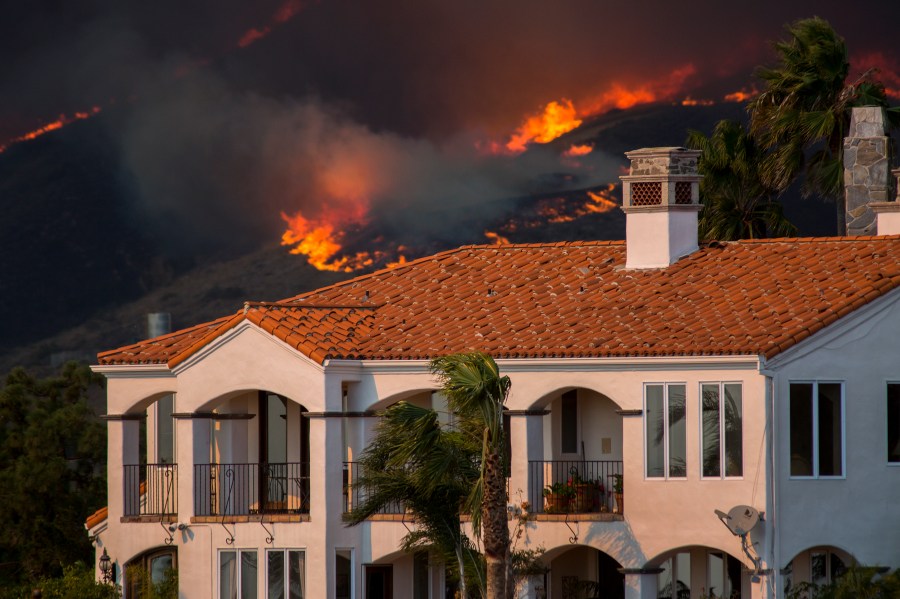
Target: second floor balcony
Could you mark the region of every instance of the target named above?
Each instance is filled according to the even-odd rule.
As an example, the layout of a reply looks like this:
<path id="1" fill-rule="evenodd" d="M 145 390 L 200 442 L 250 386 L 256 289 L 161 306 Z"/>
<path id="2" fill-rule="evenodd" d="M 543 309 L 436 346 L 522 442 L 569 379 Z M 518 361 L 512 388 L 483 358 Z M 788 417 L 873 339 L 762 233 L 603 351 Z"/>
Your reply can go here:
<path id="1" fill-rule="evenodd" d="M 224 464 L 197 464 L 194 468 L 194 514 L 198 516 L 300 515 L 310 513 L 310 468 L 307 462 L 291 463 L 246 463 Z"/>

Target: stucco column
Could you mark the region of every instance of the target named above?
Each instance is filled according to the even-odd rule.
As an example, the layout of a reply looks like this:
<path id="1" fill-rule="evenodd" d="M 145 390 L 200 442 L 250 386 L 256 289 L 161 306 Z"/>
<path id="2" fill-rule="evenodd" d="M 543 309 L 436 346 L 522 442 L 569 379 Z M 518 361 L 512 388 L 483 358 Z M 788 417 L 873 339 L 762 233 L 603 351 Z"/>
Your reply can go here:
<path id="1" fill-rule="evenodd" d="M 140 464 L 139 445 L 140 417 L 130 419 L 120 417 L 107 420 L 108 442 L 107 454 L 108 498 L 108 512 L 110 521 L 117 520 L 124 515 L 124 465 Z"/>
<path id="2" fill-rule="evenodd" d="M 194 492 L 195 464 L 209 464 L 211 419 L 194 418 L 176 418 L 175 423 L 176 445 L 176 458 L 178 466 L 178 515 L 179 521 L 185 522 L 195 515 Z"/>
<path id="3" fill-rule="evenodd" d="M 541 480 L 531 480 L 532 473 L 528 462 L 543 460 L 543 410 L 526 410 L 516 411 L 510 410 L 511 459 L 510 503 L 518 504 L 525 500 L 532 502 L 539 500 L 541 496 L 540 489 L 531 490 L 530 485 L 541 485 Z M 522 493 L 522 499 L 517 495 L 520 489 Z M 537 506 L 532 506 L 533 511 Z"/>
<path id="4" fill-rule="evenodd" d="M 657 576 L 660 571 L 659 569 L 623 569 L 622 571 L 625 577 L 625 599 L 656 599 L 658 591 L 657 586 Z"/>
<path id="5" fill-rule="evenodd" d="M 333 529 L 341 526 L 343 461 L 342 456 L 341 413 L 310 413 L 310 520 L 312 535 L 321 551 L 312 551 L 308 554 L 307 565 L 307 579 L 309 587 L 309 597 L 323 597 L 334 596 L 334 548 Z"/>

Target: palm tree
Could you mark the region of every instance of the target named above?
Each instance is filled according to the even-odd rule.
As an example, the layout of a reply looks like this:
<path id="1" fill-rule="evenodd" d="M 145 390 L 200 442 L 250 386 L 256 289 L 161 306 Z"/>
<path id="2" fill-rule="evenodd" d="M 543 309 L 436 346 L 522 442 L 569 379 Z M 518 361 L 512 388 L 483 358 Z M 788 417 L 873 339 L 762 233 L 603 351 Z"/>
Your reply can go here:
<path id="1" fill-rule="evenodd" d="M 703 208 L 700 214 L 699 233 L 702 240 L 731 240 L 772 236 L 788 236 L 796 233 L 796 229 L 784 216 L 781 205 L 775 198 L 777 191 L 763 183 L 761 175 L 762 160 L 764 155 L 741 123 L 722 119 L 715 127 L 711 136 L 707 137 L 698 131 L 690 130 L 686 143 L 686 147 L 701 150 L 699 171 L 703 178 L 700 184 L 700 197 Z"/>
<path id="2" fill-rule="evenodd" d="M 472 517 L 473 528 L 482 541 L 486 563 L 486 599 L 504 599 L 512 596 L 513 578 L 511 572 L 510 541 L 507 517 L 507 496 L 504 464 L 505 440 L 503 425 L 503 407 L 510 388 L 510 379 L 500 375 L 498 365 L 489 355 L 478 352 L 454 354 L 432 360 L 431 370 L 438 377 L 448 401 L 448 406 L 458 419 L 460 432 L 472 440 L 481 440 L 480 473 L 464 505 Z"/>
<path id="3" fill-rule="evenodd" d="M 403 538 L 403 551 L 427 550 L 447 564 L 456 563 L 459 576 L 459 588 L 462 598 L 467 597 L 466 573 L 478 576 L 482 567 L 478 553 L 461 529 L 460 516 L 472 486 L 479 476 L 478 461 L 482 447 L 458 431 L 441 428 L 434 410 L 399 402 L 386 410 L 379 421 L 374 439 L 359 459 L 361 475 L 354 484 L 364 490 L 363 499 L 344 519 L 350 525 L 356 525 L 382 510 L 400 505 L 415 518 L 417 527 Z"/>
<path id="4" fill-rule="evenodd" d="M 873 71 L 868 71 L 851 84 L 847 82 L 849 67 L 847 49 L 844 41 L 825 20 L 816 17 L 798 21 L 787 27 L 788 39 L 774 44 L 779 63 L 774 67 L 758 69 L 757 74 L 766 84 L 766 89 L 748 104 L 751 121 L 751 132 L 765 150 L 769 151 L 763 166 L 763 179 L 767 185 L 779 191 L 786 189 L 801 173 L 806 174 L 802 191 L 805 197 L 815 193 L 836 200 L 838 233 L 845 231 L 842 152 L 844 136 L 849 124 L 850 108 L 855 105 L 887 105 L 883 85 L 871 78 Z"/>

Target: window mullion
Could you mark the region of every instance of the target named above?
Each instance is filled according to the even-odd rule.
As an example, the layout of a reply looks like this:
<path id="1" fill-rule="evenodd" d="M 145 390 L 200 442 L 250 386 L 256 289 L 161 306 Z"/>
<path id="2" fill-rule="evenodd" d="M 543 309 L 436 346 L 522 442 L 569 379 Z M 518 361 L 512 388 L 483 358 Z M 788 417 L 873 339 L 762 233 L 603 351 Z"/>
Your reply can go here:
<path id="1" fill-rule="evenodd" d="M 719 382 L 719 396 L 718 400 L 719 416 L 719 443 L 720 465 L 720 478 L 725 479 L 727 466 L 725 446 L 726 447 L 725 409 L 725 394 L 724 383 Z"/>
<path id="2" fill-rule="evenodd" d="M 665 479 L 669 479 L 670 475 L 669 444 L 669 385 L 664 383 L 663 388 L 663 441 L 665 472 Z"/>
<path id="3" fill-rule="evenodd" d="M 818 382 L 813 382 L 813 391 L 811 399 L 812 403 L 812 424 L 813 428 L 812 435 L 813 470 L 812 475 L 818 478 L 820 469 L 819 456 L 819 395 Z"/>

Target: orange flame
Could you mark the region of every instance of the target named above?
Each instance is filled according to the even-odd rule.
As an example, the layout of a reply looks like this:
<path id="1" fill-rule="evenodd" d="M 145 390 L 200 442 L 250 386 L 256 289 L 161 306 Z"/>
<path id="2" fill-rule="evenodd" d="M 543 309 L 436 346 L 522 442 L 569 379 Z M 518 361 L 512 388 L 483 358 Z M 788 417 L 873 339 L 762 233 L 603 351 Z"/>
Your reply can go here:
<path id="1" fill-rule="evenodd" d="M 509 245 L 510 243 L 509 239 L 497 233 L 485 230 L 483 235 L 488 239 L 495 245 L 501 246 L 504 245 Z"/>
<path id="2" fill-rule="evenodd" d="M 690 96 L 687 96 L 679 103 L 683 106 L 710 106 L 715 104 L 712 100 L 704 99 L 695 99 Z"/>
<path id="3" fill-rule="evenodd" d="M 76 112 L 69 116 L 62 114 L 55 120 L 36 129 L 14 138 L 0 145 L 0 153 L 2 153 L 12 145 L 24 141 L 32 140 L 45 134 L 59 129 L 74 122 L 90 118 L 101 112 L 100 106 L 94 106 L 88 111 L 82 111 Z"/>
<path id="4" fill-rule="evenodd" d="M 578 157 L 587 155 L 593 151 L 593 144 L 573 144 L 570 148 L 563 153 L 563 157 Z"/>
<path id="5" fill-rule="evenodd" d="M 546 105 L 541 113 L 528 117 L 512 136 L 505 146 L 508 151 L 516 153 L 523 152 L 530 142 L 546 143 L 578 127 L 582 121 L 577 118 L 575 108 L 571 100 L 561 98 L 561 102 L 552 101 Z"/>
<path id="6" fill-rule="evenodd" d="M 613 109 L 627 109 L 639 104 L 673 99 L 683 90 L 686 80 L 697 72 L 693 64 L 687 64 L 674 70 L 663 78 L 636 86 L 629 87 L 618 82 L 613 82 L 607 90 L 588 99 L 581 108 L 576 109 L 574 101 L 564 98 L 549 102 L 540 113 L 528 116 L 504 145 L 495 142 L 479 143 L 475 145 L 479 150 L 493 154 L 511 153 L 515 154 L 523 152 L 531 143 L 547 143 L 576 128 L 582 124 L 584 118 L 597 115 Z M 697 101 L 699 103 L 711 101 Z"/>
<path id="7" fill-rule="evenodd" d="M 744 102 L 759 94 L 757 88 L 752 88 L 749 90 L 742 88 L 742 89 L 725 95 L 723 99 L 728 102 Z"/>
<path id="8" fill-rule="evenodd" d="M 269 24 L 259 27 L 253 27 L 244 32 L 238 40 L 237 45 L 240 48 L 245 48 L 266 37 L 277 27 L 289 21 L 302 10 L 304 4 L 299 0 L 287 0 L 280 5 L 271 18 Z"/>

